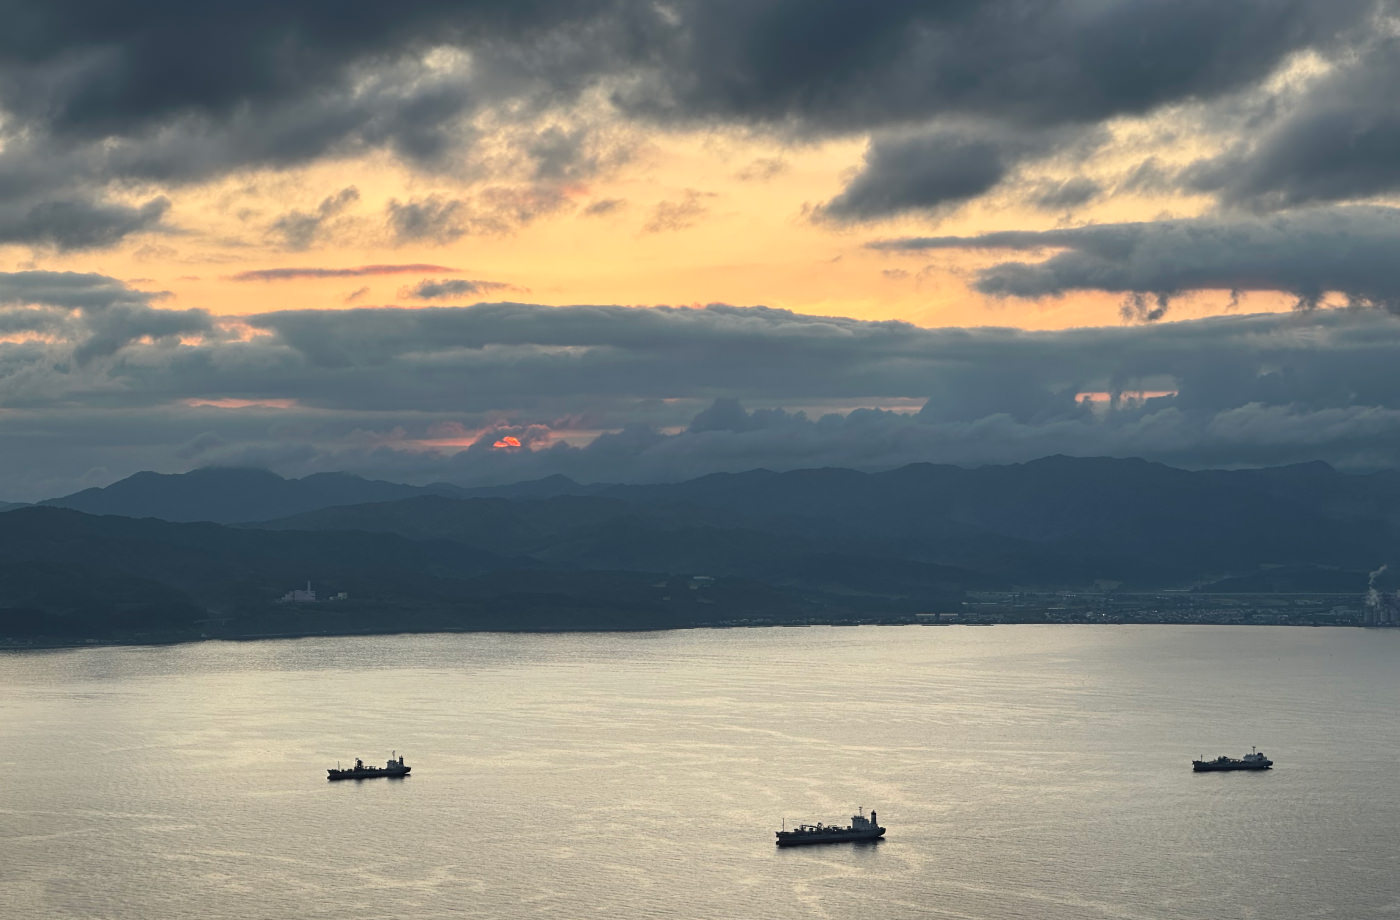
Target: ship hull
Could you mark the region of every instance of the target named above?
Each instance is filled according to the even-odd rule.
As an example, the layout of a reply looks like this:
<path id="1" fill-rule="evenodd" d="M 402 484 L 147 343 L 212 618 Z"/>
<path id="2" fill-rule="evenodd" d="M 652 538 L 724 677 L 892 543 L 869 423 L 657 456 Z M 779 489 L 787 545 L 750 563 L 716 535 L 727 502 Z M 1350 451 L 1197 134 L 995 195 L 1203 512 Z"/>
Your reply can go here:
<path id="1" fill-rule="evenodd" d="M 400 769 L 389 770 L 385 769 L 377 769 L 373 771 L 359 770 L 328 770 L 328 780 L 332 781 L 352 779 L 361 779 L 387 777 L 402 777 L 409 774 L 411 767 Z"/>
<path id="2" fill-rule="evenodd" d="M 870 831 L 843 831 L 827 833 L 805 834 L 798 835 L 793 832 L 778 832 L 776 844 L 780 847 L 787 847 L 849 842 L 869 841 L 881 838 L 885 833 L 885 828 L 878 828 Z"/>
<path id="3" fill-rule="evenodd" d="M 1218 772 L 1241 771 L 1259 771 L 1271 769 L 1273 763 L 1259 764 L 1252 764 L 1237 762 L 1223 764 L 1212 762 L 1193 762 L 1193 772 Z"/>

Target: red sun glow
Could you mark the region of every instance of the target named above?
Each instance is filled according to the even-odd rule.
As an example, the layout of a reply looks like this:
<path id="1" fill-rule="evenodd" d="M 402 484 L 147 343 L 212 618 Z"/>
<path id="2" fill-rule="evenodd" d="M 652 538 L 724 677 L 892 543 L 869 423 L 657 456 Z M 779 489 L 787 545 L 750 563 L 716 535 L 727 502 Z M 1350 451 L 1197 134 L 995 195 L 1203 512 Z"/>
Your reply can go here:
<path id="1" fill-rule="evenodd" d="M 519 439 L 513 436 L 504 436 L 493 443 L 493 448 L 497 449 L 510 448 L 517 448 L 521 447 L 521 443 Z"/>

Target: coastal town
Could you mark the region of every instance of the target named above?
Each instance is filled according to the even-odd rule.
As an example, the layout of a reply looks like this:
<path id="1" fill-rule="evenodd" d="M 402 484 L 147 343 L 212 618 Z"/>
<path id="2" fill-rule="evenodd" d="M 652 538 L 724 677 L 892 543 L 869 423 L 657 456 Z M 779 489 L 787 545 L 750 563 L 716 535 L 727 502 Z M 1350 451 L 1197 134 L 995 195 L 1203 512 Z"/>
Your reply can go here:
<path id="1" fill-rule="evenodd" d="M 1163 591 L 1150 593 L 1026 592 L 972 592 L 957 610 L 919 614 L 916 622 L 945 624 L 1050 623 L 1268 625 L 1400 627 L 1400 600 L 1393 595 L 1320 593 L 1272 594 L 1231 594 L 1184 591 Z"/>

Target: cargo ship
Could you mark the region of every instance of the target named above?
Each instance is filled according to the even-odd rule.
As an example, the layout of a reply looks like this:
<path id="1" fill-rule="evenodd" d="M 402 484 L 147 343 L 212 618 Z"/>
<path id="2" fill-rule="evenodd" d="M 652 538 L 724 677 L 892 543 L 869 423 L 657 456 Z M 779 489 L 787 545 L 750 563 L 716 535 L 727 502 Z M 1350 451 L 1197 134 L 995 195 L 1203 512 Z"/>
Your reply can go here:
<path id="1" fill-rule="evenodd" d="M 336 768 L 328 768 L 328 780 L 359 779 L 381 777 L 399 777 L 406 776 L 412 768 L 404 763 L 404 759 L 401 754 L 397 759 L 391 758 L 384 767 L 366 766 L 361 759 L 357 758 L 353 768 L 341 769 L 338 764 Z"/>
<path id="2" fill-rule="evenodd" d="M 801 824 L 792 831 L 782 830 L 776 832 L 776 846 L 784 847 L 853 841 L 875 840 L 884 836 L 886 829 L 878 825 L 876 812 L 872 810 L 868 819 L 864 817 L 862 808 L 857 815 L 853 816 L 851 825 L 843 827 L 818 823 L 814 824 Z"/>
<path id="3" fill-rule="evenodd" d="M 1198 759 L 1193 761 L 1193 772 L 1201 772 L 1245 770 L 1266 770 L 1272 767 L 1273 761 L 1253 748 L 1251 753 L 1237 759 L 1222 755 L 1213 760 Z"/>

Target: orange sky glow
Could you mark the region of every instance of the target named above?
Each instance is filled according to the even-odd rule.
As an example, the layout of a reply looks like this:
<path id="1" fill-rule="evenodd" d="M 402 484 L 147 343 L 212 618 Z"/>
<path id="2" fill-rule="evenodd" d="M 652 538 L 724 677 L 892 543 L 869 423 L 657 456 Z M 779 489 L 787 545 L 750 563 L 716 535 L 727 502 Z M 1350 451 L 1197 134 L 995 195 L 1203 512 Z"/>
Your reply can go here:
<path id="1" fill-rule="evenodd" d="M 168 292 L 164 308 L 201 308 L 226 317 L 283 310 L 397 306 L 405 309 L 499 299 L 548 304 L 761 304 L 808 314 L 903 320 L 924 326 L 1013 326 L 1028 329 L 1054 329 L 1119 323 L 1119 296 L 1088 291 L 1039 300 L 988 297 L 969 288 L 970 273 L 1007 257 L 995 252 L 883 253 L 865 248 L 870 240 L 929 233 L 965 236 L 1004 229 L 1052 228 L 1065 217 L 1026 209 L 1011 196 L 941 212 L 888 219 L 861 226 L 839 226 L 813 215 L 812 209 L 833 197 L 860 164 L 866 143 L 857 139 L 792 146 L 756 137 L 681 134 L 650 137 L 634 160 L 589 182 L 564 186 L 545 212 L 515 225 L 465 234 L 449 243 L 394 241 L 381 215 L 388 202 L 414 196 L 480 194 L 481 183 L 456 183 L 440 178 L 425 190 L 422 179 L 383 155 L 325 163 L 288 172 L 245 174 L 179 192 L 172 219 L 181 232 L 136 237 L 110 252 L 47 256 L 44 267 L 121 277 L 140 290 Z M 357 195 L 308 248 L 288 250 L 268 226 L 287 209 L 307 211 L 347 187 Z M 1076 222 L 1143 220 L 1170 210 L 1184 216 L 1202 210 L 1201 202 L 1124 194 L 1074 214 Z M 414 281 L 452 278 L 484 279 L 501 286 L 480 293 L 421 302 L 411 298 Z M 1185 297 L 1173 313 L 1177 319 L 1241 309 L 1225 291 Z M 1246 303 L 1254 312 L 1288 309 L 1288 297 L 1256 293 Z M 7 259 L 0 247 L 0 266 L 15 271 L 34 264 L 33 255 L 11 247 Z M 588 212 L 599 203 L 618 202 L 600 216 Z M 491 183 L 486 192 L 515 186 Z"/>
<path id="2" fill-rule="evenodd" d="M 1389 0 L 1172 4 L 1147 0 L 795 5 L 774 0 L 508 4 L 329 5 L 304 1 L 163 9 L 138 2 L 118 17 L 77 4 L 33 4 L 0 67 L 0 439 L 21 446 L 0 459 L 0 500 L 107 482 L 139 470 L 235 464 L 299 473 L 346 469 L 389 478 L 499 483 L 548 474 L 654 481 L 734 469 L 1021 461 L 1053 452 L 1145 456 L 1173 463 L 1255 464 L 1323 459 L 1368 470 L 1391 462 L 1376 442 L 1400 424 L 1390 321 L 1400 313 L 1400 121 L 1393 101 L 1400 13 Z"/>

